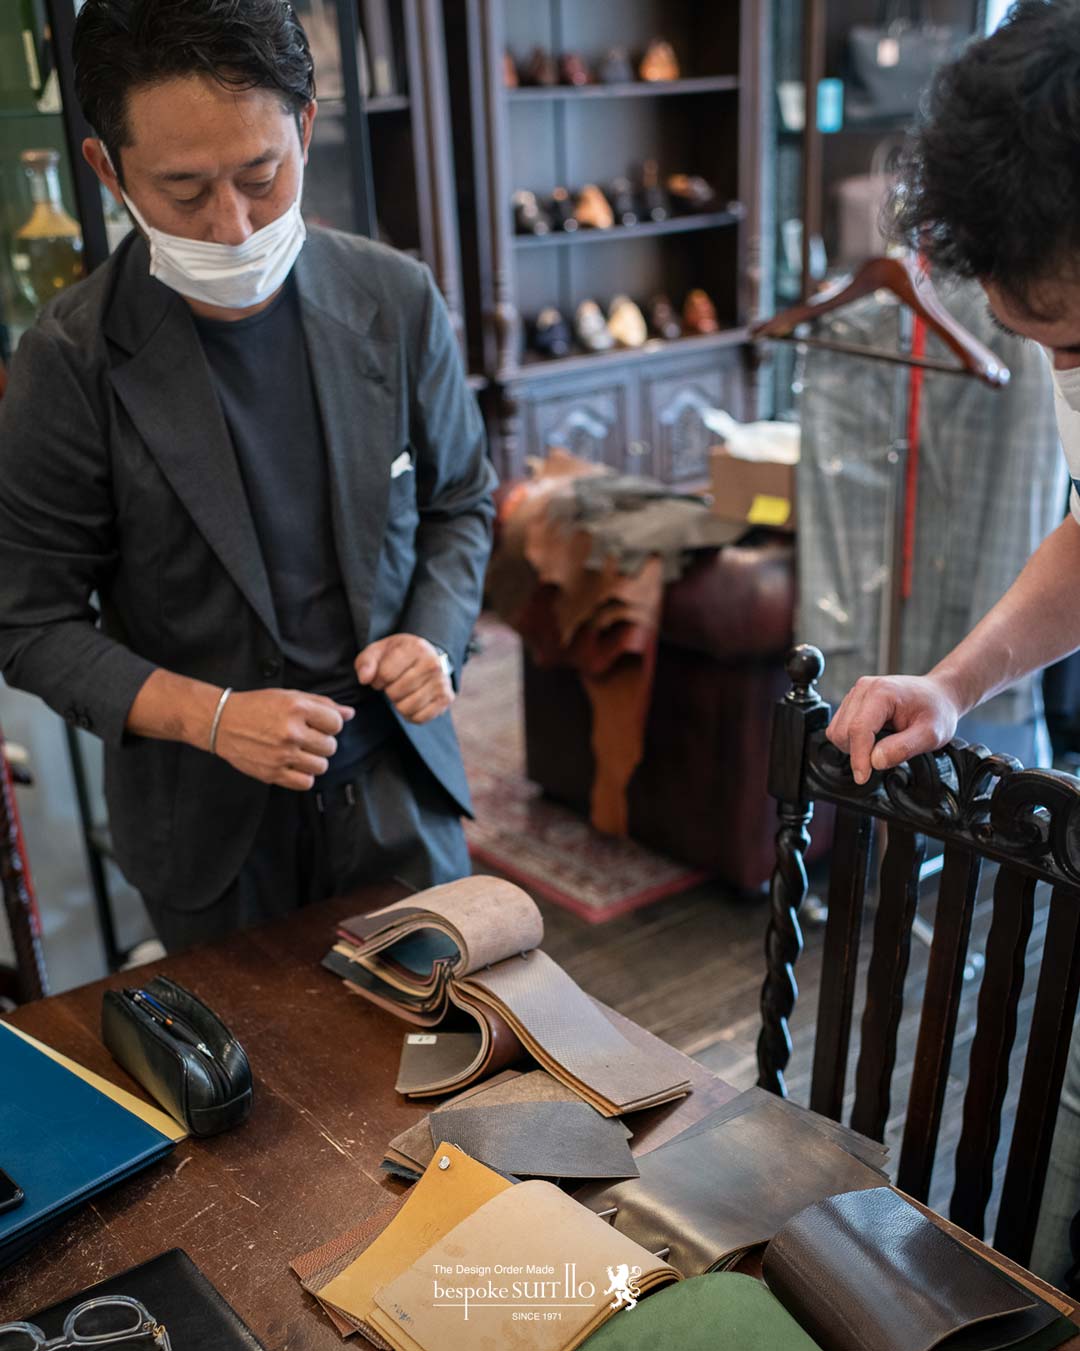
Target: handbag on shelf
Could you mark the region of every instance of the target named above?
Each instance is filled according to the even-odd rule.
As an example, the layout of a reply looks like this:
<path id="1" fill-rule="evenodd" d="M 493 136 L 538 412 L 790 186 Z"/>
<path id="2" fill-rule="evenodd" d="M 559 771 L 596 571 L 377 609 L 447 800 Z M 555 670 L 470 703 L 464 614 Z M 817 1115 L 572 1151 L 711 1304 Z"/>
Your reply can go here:
<path id="1" fill-rule="evenodd" d="M 856 25 L 849 33 L 848 42 L 852 86 L 847 111 L 849 121 L 913 115 L 917 110 L 920 98 L 940 66 L 959 54 L 967 36 L 963 28 L 932 22 L 927 15 L 924 0 L 882 0 L 876 25 Z"/>

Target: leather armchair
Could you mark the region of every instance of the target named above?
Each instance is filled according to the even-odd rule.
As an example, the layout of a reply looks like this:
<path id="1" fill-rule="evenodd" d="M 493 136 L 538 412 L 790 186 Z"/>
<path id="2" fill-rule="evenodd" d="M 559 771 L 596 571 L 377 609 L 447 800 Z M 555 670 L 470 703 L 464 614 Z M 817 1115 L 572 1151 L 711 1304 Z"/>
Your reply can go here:
<path id="1" fill-rule="evenodd" d="M 630 784 L 629 798 L 630 834 L 639 842 L 714 874 L 738 890 L 753 891 L 768 881 L 774 863 L 775 805 L 765 792 L 772 709 L 788 687 L 783 661 L 792 640 L 795 594 L 793 545 L 789 539 L 774 536 L 701 555 L 666 591 L 655 680 L 642 760 Z M 552 797 L 587 815 L 593 771 L 589 702 L 574 670 L 539 668 L 525 656 L 526 773 Z M 827 848 L 828 830 L 816 830 L 817 854 Z"/>

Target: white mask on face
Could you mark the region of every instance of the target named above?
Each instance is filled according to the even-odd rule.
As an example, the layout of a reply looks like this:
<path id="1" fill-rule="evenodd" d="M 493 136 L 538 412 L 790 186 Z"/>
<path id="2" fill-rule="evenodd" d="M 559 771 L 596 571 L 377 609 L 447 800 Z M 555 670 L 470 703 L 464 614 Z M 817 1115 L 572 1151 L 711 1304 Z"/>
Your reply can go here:
<path id="1" fill-rule="evenodd" d="M 295 201 L 285 213 L 238 245 L 187 239 L 150 227 L 126 193 L 122 193 L 124 202 L 150 243 L 150 274 L 185 297 L 224 309 L 246 309 L 268 301 L 286 280 L 306 240 L 306 228 L 300 209 L 303 185 L 302 175 Z"/>
<path id="2" fill-rule="evenodd" d="M 1051 365 L 1052 377 L 1055 385 L 1061 397 L 1073 412 L 1080 413 L 1080 367 L 1059 371 Z"/>

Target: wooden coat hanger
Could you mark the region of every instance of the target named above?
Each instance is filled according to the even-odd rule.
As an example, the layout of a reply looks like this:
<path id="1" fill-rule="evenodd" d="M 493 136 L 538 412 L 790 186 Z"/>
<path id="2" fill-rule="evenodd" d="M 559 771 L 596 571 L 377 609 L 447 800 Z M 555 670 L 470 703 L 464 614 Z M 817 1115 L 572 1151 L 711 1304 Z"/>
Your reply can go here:
<path id="1" fill-rule="evenodd" d="M 751 331 L 752 340 L 800 341 L 809 346 L 910 366 L 951 373 L 969 375 L 996 389 L 1006 386 L 1011 374 L 992 351 L 966 331 L 943 306 L 928 277 L 910 256 L 873 258 L 862 265 L 851 280 L 756 325 Z M 918 356 L 817 337 L 795 338 L 795 330 L 806 323 L 843 308 L 880 289 L 889 291 L 908 307 L 954 352 L 959 364 L 932 357 Z"/>

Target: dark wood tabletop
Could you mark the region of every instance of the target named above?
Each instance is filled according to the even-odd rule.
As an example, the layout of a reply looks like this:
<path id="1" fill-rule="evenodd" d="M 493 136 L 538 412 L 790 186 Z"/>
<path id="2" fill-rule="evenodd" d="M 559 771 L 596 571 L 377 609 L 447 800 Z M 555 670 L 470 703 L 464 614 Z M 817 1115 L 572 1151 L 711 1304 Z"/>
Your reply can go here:
<path id="1" fill-rule="evenodd" d="M 288 919 L 140 969 L 139 982 L 163 972 L 195 992 L 219 1014 L 248 1051 L 255 1082 L 255 1108 L 245 1125 L 209 1140 L 183 1142 L 163 1160 L 83 1206 L 29 1254 L 0 1274 L 0 1322 L 28 1314 L 173 1247 L 183 1247 L 271 1351 L 331 1351 L 342 1343 L 325 1316 L 288 1267 L 290 1260 L 357 1224 L 402 1187 L 379 1167 L 388 1141 L 431 1109 L 396 1095 L 394 1087 L 405 1024 L 353 994 L 319 965 L 340 918 L 400 899 L 404 889 L 387 885 L 305 909 Z M 102 992 L 133 983 L 128 972 L 17 1009 L 9 1022 L 123 1087 L 141 1091 L 111 1057 L 99 1039 Z M 656 1145 L 730 1099 L 736 1090 L 691 1060 L 685 1062 L 693 1090 L 688 1099 L 632 1117 L 635 1153 Z"/>

